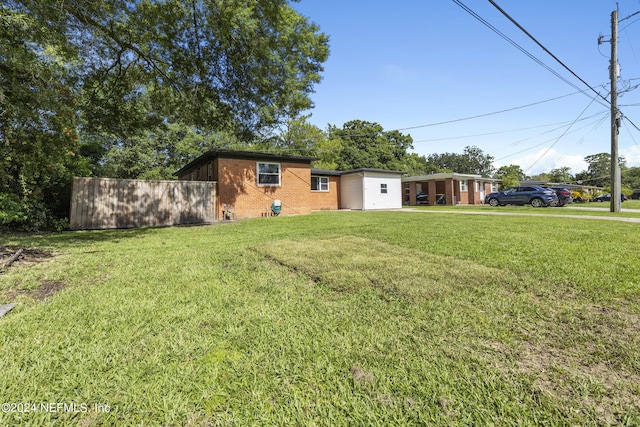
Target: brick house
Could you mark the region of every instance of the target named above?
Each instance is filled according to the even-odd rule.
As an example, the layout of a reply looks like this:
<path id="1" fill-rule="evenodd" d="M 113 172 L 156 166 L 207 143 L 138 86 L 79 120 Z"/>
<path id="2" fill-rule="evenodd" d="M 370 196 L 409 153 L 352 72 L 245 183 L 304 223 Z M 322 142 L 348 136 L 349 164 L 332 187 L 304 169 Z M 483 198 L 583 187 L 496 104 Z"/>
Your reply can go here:
<path id="1" fill-rule="evenodd" d="M 181 180 L 217 181 L 217 198 L 216 217 L 222 219 L 225 212 L 231 210 L 235 218 L 244 218 L 270 216 L 272 203 L 276 200 L 282 201 L 282 215 L 306 214 L 316 210 L 359 209 L 363 210 L 374 209 L 399 208 L 402 206 L 401 172 L 370 169 L 360 169 L 344 172 L 311 168 L 311 163 L 319 159 L 315 157 L 286 155 L 241 151 L 219 150 L 210 150 L 186 165 L 174 174 Z"/>
<path id="2" fill-rule="evenodd" d="M 402 178 L 403 194 L 403 204 L 408 205 L 427 204 L 432 205 L 441 204 L 445 205 L 468 204 L 472 205 L 477 204 L 483 204 L 486 194 L 497 191 L 500 180 L 483 177 L 479 175 L 470 174 L 448 173 L 436 173 L 434 174 L 408 177 Z M 427 196 L 418 200 L 418 195 L 422 193 Z"/>

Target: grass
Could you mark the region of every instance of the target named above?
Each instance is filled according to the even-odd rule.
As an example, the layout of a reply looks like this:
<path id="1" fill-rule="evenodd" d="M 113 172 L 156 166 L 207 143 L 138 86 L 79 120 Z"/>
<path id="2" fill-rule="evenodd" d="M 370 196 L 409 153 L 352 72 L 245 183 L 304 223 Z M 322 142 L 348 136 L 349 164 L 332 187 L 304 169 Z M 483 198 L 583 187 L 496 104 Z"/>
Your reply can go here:
<path id="1" fill-rule="evenodd" d="M 488 205 L 467 205 L 445 206 L 411 206 L 406 208 L 431 211 L 483 212 L 494 213 L 513 213 L 539 215 L 551 215 L 594 216 L 607 217 L 612 216 L 626 218 L 640 218 L 640 200 L 629 200 L 621 204 L 621 212 L 615 214 L 610 212 L 608 203 L 573 203 L 560 208 L 533 208 L 529 205 L 521 206 L 510 205 L 497 207 L 492 207 Z"/>
<path id="2" fill-rule="evenodd" d="M 29 248 L 27 262 L 19 262 L 0 275 L 0 302 L 22 302 L 0 322 L 0 387 L 3 402 L 27 403 L 58 402 L 78 405 L 78 411 L 0 412 L 0 424 L 162 425 L 640 425 L 640 278 L 638 224 L 550 217 L 429 214 L 418 212 L 329 212 L 304 216 L 249 220 L 211 226 L 54 234 L 43 236 L 10 236 L 1 244 Z"/>

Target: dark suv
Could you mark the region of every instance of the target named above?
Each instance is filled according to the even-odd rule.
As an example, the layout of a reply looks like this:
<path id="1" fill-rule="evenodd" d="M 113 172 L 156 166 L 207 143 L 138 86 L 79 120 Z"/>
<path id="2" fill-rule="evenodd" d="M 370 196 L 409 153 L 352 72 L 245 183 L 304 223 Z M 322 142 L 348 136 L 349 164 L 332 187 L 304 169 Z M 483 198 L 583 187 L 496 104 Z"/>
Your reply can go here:
<path id="1" fill-rule="evenodd" d="M 558 198 L 558 202 L 556 206 L 561 207 L 569 203 L 573 203 L 573 199 L 570 191 L 567 189 L 563 187 L 549 187 L 553 190 L 554 190 Z"/>
<path id="2" fill-rule="evenodd" d="M 554 190 L 538 186 L 520 186 L 518 187 L 511 187 L 499 192 L 488 194 L 485 199 L 485 202 L 492 206 L 503 206 L 508 204 L 519 205 L 531 204 L 534 207 L 544 207 L 558 204 L 558 198 Z"/>

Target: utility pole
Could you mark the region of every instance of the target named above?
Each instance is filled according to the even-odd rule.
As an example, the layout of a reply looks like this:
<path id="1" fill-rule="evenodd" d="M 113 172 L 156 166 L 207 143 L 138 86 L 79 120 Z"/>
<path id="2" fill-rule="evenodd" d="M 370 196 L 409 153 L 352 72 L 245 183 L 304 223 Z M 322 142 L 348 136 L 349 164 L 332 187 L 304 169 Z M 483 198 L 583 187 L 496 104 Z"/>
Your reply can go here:
<path id="1" fill-rule="evenodd" d="M 611 56 L 610 69 L 611 91 L 611 187 L 610 212 L 621 212 L 621 178 L 618 157 L 618 137 L 621 118 L 617 106 L 617 80 L 619 76 L 619 68 L 617 50 L 618 28 L 618 10 L 613 10 L 611 18 L 612 31 L 611 42 Z"/>

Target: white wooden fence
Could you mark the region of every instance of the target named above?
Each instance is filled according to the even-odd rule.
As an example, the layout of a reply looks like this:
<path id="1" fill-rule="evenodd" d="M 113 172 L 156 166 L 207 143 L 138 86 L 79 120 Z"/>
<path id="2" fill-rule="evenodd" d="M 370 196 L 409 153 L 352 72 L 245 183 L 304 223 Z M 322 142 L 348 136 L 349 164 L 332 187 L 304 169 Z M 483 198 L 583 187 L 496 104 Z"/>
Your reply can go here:
<path id="1" fill-rule="evenodd" d="M 216 220 L 216 183 L 208 181 L 154 181 L 100 178 L 79 178 L 74 178 L 71 202 L 70 223 L 71 230 L 94 229 L 129 228 L 148 226 L 166 226 L 184 224 L 209 223 Z"/>

